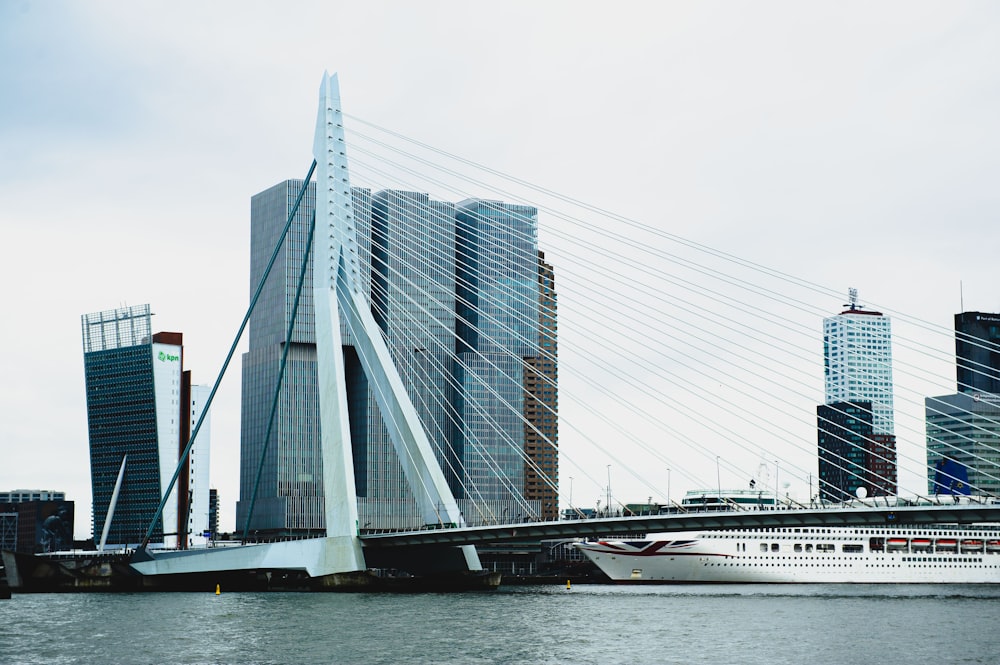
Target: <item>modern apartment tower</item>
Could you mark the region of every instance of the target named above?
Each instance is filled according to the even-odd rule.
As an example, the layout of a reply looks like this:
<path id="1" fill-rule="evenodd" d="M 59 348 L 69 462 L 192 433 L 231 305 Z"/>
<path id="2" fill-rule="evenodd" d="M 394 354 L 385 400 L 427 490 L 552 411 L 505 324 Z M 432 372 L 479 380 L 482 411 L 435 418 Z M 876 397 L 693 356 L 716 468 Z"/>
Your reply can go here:
<path id="1" fill-rule="evenodd" d="M 890 318 L 880 312 L 861 309 L 857 303 L 857 292 L 851 288 L 848 308 L 837 315 L 824 319 L 824 348 L 825 404 L 834 409 L 842 403 L 867 403 L 871 411 L 871 434 L 850 445 L 864 445 L 864 450 L 857 455 L 865 460 L 865 490 L 870 495 L 896 494 L 897 490 L 897 463 L 893 411 L 893 392 Z M 824 415 L 830 412 L 818 410 L 820 440 L 830 440 L 831 430 L 824 427 Z M 821 449 L 820 458 L 825 454 Z M 846 486 L 837 490 L 847 490 Z"/>
<path id="2" fill-rule="evenodd" d="M 827 405 L 818 405 L 817 410 L 819 461 L 819 484 L 820 498 L 824 501 L 844 501 L 856 497 L 859 488 L 864 488 L 865 495 L 881 496 L 894 494 L 896 490 L 895 462 L 896 454 L 894 437 L 874 434 L 873 427 L 872 407 L 870 402 L 839 402 Z"/>
<path id="3" fill-rule="evenodd" d="M 82 315 L 82 326 L 93 502 L 93 528 L 95 543 L 100 541 L 120 470 L 125 469 L 107 539 L 108 547 L 140 543 L 148 529 L 206 399 L 207 388 L 191 385 L 191 373 L 183 369 L 182 333 L 169 332 L 151 333 L 151 312 L 148 304 Z M 205 543 L 203 533 L 208 530 L 209 460 L 209 424 L 207 418 L 152 533 L 151 542 L 168 547 L 186 547 Z"/>
<path id="4" fill-rule="evenodd" d="M 872 434 L 872 411 L 870 402 L 838 402 L 830 405 L 818 405 L 817 410 L 819 461 L 819 491 L 821 500 L 838 502 L 854 498 L 859 487 L 867 487 L 866 453 Z"/>
<path id="5" fill-rule="evenodd" d="M 420 192 L 353 189 L 353 203 L 362 285 L 370 299 L 373 315 L 463 514 L 469 524 L 530 512 L 524 499 L 524 358 L 537 356 L 539 294 L 535 209 L 488 201 L 439 202 Z M 250 529 L 272 533 L 297 533 L 324 529 L 324 519 L 311 262 L 308 258 L 288 360 L 262 467 L 261 459 L 286 331 L 293 314 L 296 289 L 315 202 L 314 188 L 310 185 L 292 223 L 290 241 L 283 245 L 250 322 L 250 347 L 243 359 L 243 428 L 241 440 L 241 495 L 237 510 L 237 526 L 242 530 L 255 484 L 257 489 Z M 412 528 L 421 524 L 414 499 L 353 346 L 353 336 L 341 323 L 360 529 Z M 256 287 L 303 181 L 286 181 L 254 196 L 251 203 L 251 289 Z"/>
<path id="6" fill-rule="evenodd" d="M 977 312 L 963 312 L 954 316 L 957 385 L 955 394 L 925 398 L 927 449 L 928 491 L 933 494 L 955 494 L 1000 495 L 1000 314 Z M 945 473 L 942 480 L 942 468 L 962 469 L 960 473 Z"/>
<path id="7" fill-rule="evenodd" d="M 526 499 L 539 502 L 542 520 L 554 520 L 558 518 L 558 374 L 557 307 L 553 266 L 545 262 L 544 253 L 539 251 L 538 258 L 539 318 L 538 355 L 526 358 L 524 374 L 525 398 L 525 495 Z"/>

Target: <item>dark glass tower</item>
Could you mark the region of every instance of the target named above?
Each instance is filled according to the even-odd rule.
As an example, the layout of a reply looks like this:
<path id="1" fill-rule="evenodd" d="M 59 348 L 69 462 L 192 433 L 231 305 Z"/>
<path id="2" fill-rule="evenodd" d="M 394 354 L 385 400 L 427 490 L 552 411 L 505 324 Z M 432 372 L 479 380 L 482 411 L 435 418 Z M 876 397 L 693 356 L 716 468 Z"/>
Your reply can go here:
<path id="1" fill-rule="evenodd" d="M 127 457 L 122 483 L 106 543 L 117 546 L 138 543 L 145 536 L 180 458 L 207 399 L 207 388 L 191 385 L 191 373 L 183 370 L 183 336 L 176 332 L 151 333 L 149 304 L 82 315 L 82 323 L 92 484 L 94 541 L 99 543 L 122 462 Z M 177 480 L 150 537 L 150 542 L 182 548 L 203 542 L 208 518 L 209 429 L 207 417 L 186 464 L 182 466 Z"/>
<path id="2" fill-rule="evenodd" d="M 128 455 L 128 464 L 110 532 L 108 543 L 139 543 L 152 520 L 161 498 L 159 456 L 153 375 L 153 357 L 149 305 L 141 305 L 82 316 L 92 486 L 94 540 L 99 541 L 123 456 Z M 151 540 L 161 541 L 164 533 L 162 518 L 156 525 Z"/>
<path id="3" fill-rule="evenodd" d="M 1000 314 L 973 312 L 955 314 L 956 361 L 958 393 L 973 393 L 978 392 L 1000 394 Z"/>
<path id="4" fill-rule="evenodd" d="M 889 496 L 897 494 L 897 480 L 895 439 L 893 435 L 874 433 L 872 407 L 870 402 L 841 402 L 817 406 L 820 496 L 823 501 L 845 501 L 856 497 L 858 488 L 864 487 L 867 496 Z"/>

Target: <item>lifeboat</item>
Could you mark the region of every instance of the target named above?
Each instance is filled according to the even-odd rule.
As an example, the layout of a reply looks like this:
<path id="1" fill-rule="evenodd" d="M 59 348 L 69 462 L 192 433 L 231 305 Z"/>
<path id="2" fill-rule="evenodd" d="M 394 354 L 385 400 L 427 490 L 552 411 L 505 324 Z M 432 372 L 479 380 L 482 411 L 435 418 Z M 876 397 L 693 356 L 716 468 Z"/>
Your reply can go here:
<path id="1" fill-rule="evenodd" d="M 954 539 L 947 538 L 943 538 L 936 541 L 936 549 L 939 551 L 957 551 L 957 541 Z"/>
<path id="2" fill-rule="evenodd" d="M 1000 540 L 987 540 L 985 544 L 985 548 L 987 552 L 996 553 L 1000 553 Z"/>
<path id="3" fill-rule="evenodd" d="M 961 551 L 970 553 L 977 552 L 982 552 L 984 545 L 982 540 L 976 539 L 963 539 L 961 542 Z"/>
<path id="4" fill-rule="evenodd" d="M 911 547 L 915 550 L 929 550 L 931 547 L 931 540 L 928 538 L 915 538 L 911 540 Z"/>
<path id="5" fill-rule="evenodd" d="M 896 551 L 905 550 L 908 545 L 908 540 L 904 538 L 888 538 L 886 542 L 886 549 L 889 551 Z"/>

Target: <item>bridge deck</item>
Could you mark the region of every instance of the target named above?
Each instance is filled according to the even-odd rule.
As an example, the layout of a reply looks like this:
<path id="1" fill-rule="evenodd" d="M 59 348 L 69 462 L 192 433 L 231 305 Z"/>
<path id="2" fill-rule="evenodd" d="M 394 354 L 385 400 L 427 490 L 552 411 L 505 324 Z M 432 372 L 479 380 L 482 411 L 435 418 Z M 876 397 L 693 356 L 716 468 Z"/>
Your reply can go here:
<path id="1" fill-rule="evenodd" d="M 770 527 L 866 526 L 1000 523 L 1000 504 L 963 504 L 959 505 L 933 505 L 923 506 L 760 510 L 704 512 L 508 524 L 474 527 L 438 529 L 378 534 L 363 534 L 361 538 L 364 548 L 375 548 L 420 545 L 453 545 L 491 543 L 512 540 L 574 538 L 590 536 L 611 536 L 635 533 Z"/>

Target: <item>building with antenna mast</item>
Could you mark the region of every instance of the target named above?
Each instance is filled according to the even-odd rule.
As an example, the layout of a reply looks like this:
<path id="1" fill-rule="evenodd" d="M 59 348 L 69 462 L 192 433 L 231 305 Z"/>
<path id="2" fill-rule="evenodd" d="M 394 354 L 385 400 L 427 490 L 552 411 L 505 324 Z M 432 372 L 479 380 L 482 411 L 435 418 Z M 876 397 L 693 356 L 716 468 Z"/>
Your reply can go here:
<path id="1" fill-rule="evenodd" d="M 927 445 L 928 493 L 933 494 L 950 494 L 1000 495 L 1000 475 L 995 470 L 1000 464 L 1000 313 L 963 312 L 954 315 L 957 383 L 955 395 L 925 397 L 925 410 Z"/>
<path id="2" fill-rule="evenodd" d="M 850 437 L 833 437 L 821 409 L 818 413 L 820 459 L 856 459 L 864 466 L 864 473 L 843 474 L 821 464 L 819 476 L 821 491 L 829 496 L 854 493 L 861 486 L 871 495 L 891 495 L 897 492 L 897 464 L 894 419 L 891 338 L 891 322 L 889 317 L 878 311 L 864 309 L 859 303 L 857 289 L 851 288 L 845 310 L 823 320 L 824 351 L 825 406 L 843 412 L 848 405 L 867 404 L 871 410 L 871 431 L 858 441 L 852 441 Z M 834 481 L 834 477 L 854 479 L 846 486 Z M 864 446 L 863 454 L 856 449 L 858 445 Z"/>

